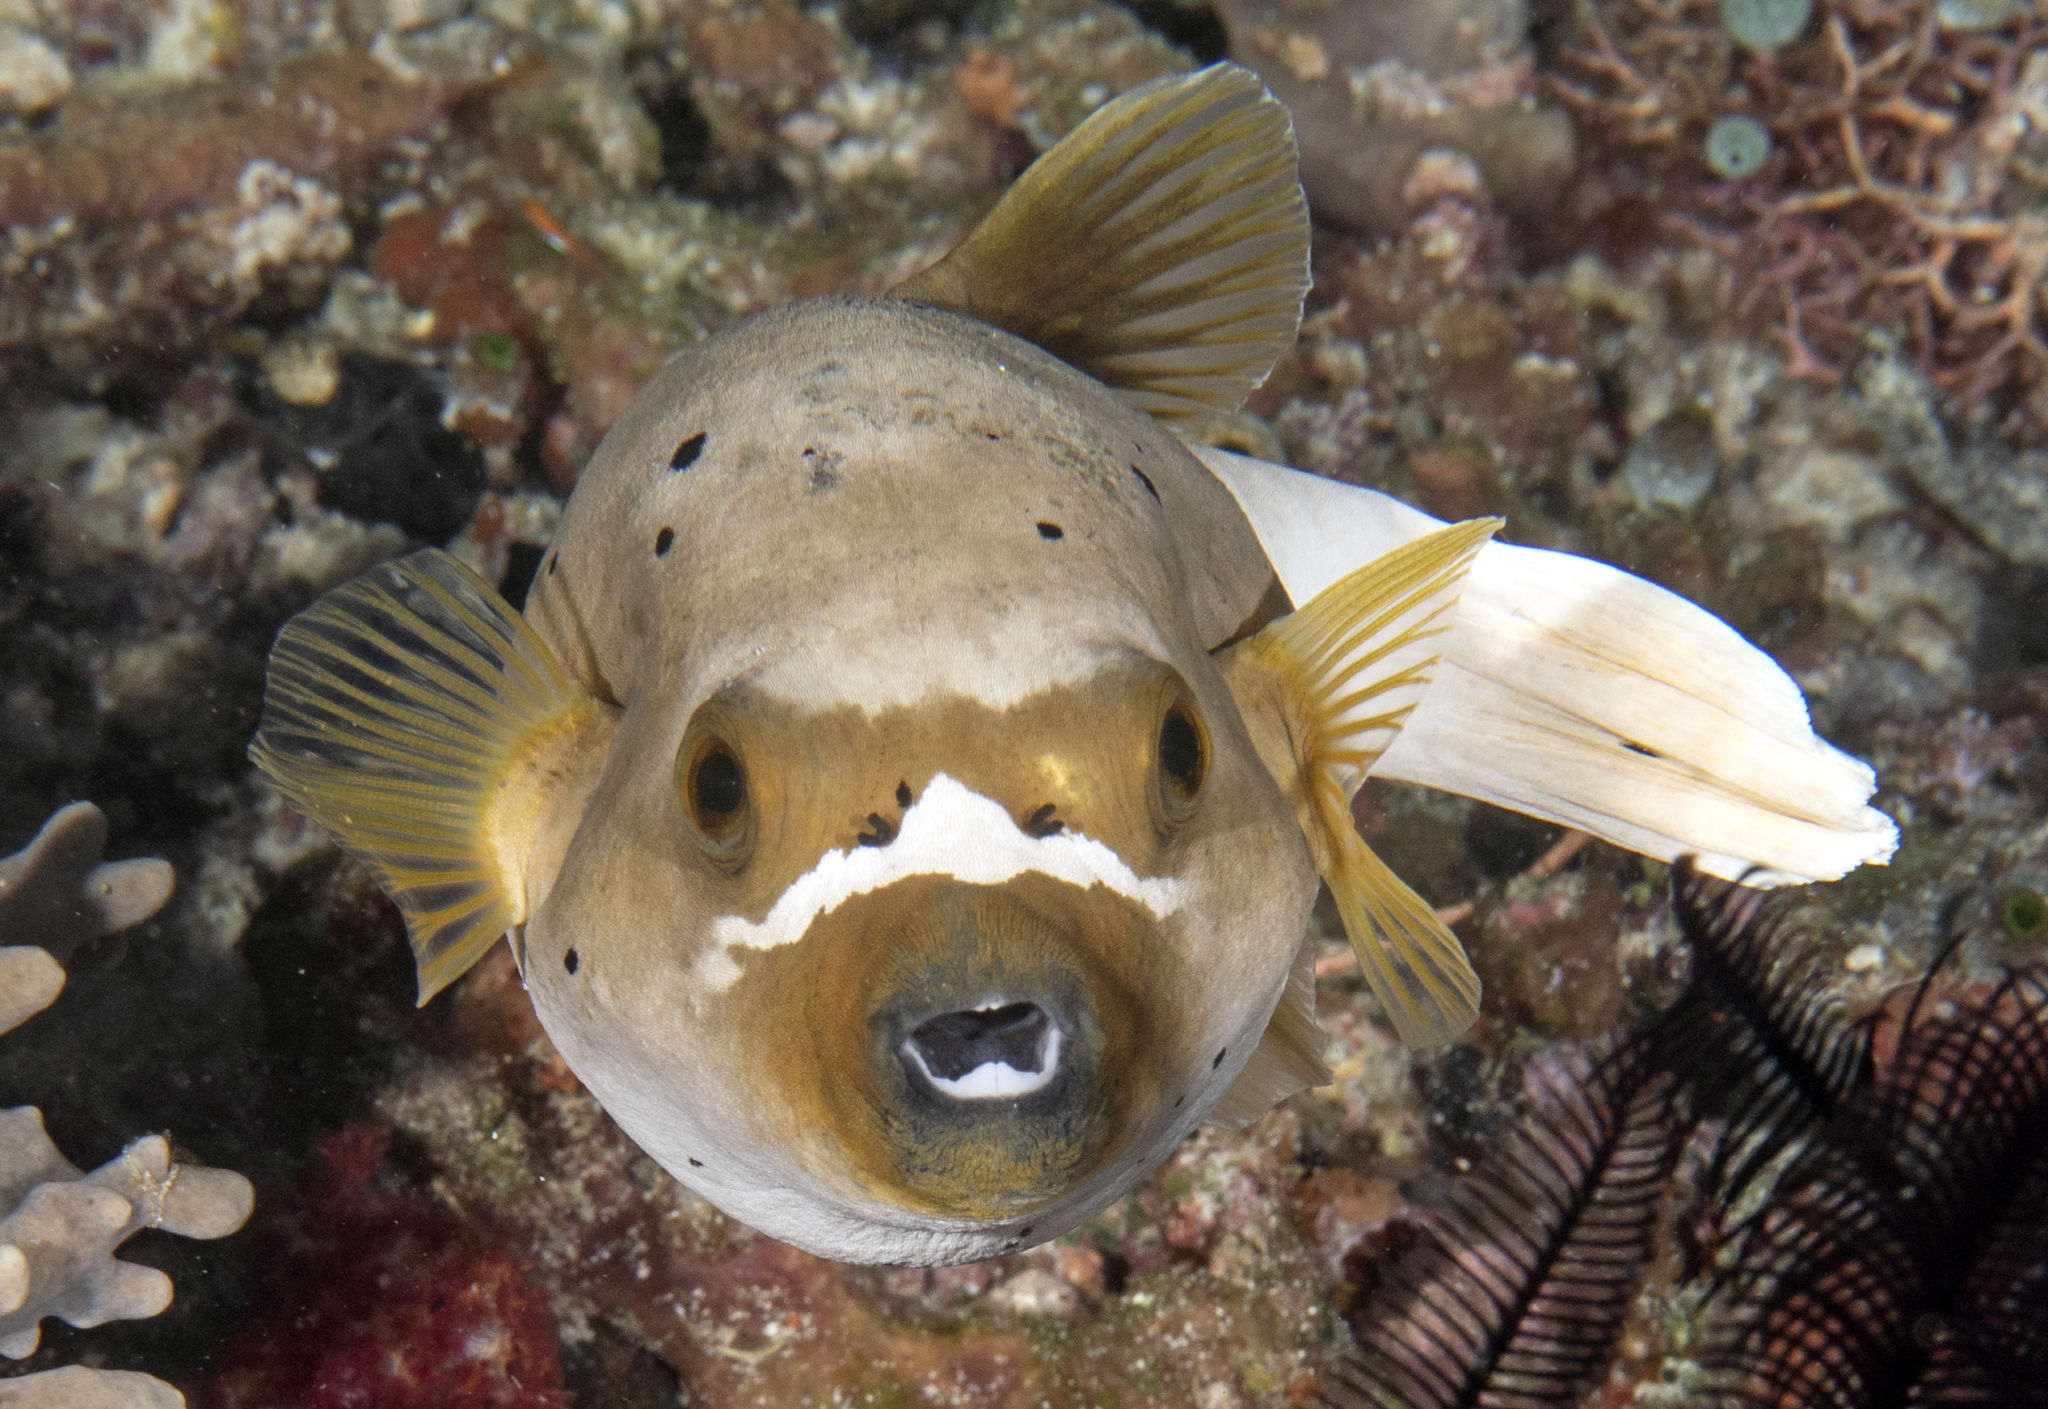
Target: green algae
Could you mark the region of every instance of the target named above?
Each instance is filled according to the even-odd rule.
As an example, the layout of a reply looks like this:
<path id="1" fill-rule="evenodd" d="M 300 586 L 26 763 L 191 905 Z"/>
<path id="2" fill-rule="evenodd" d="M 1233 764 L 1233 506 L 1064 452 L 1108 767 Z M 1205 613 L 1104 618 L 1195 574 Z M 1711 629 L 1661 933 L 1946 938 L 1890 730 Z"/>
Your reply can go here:
<path id="1" fill-rule="evenodd" d="M 2008 934 L 2015 940 L 2031 942 L 2048 936 L 2048 900 L 2038 890 L 2022 887 L 2008 892 L 1999 903 L 1999 915 Z"/>
<path id="2" fill-rule="evenodd" d="M 1812 0 L 1721 0 L 1721 15 L 1723 24 L 1730 34 L 1746 47 L 1763 52 L 1775 50 L 1797 39 L 1805 29 L 1812 14 Z"/>
<path id="3" fill-rule="evenodd" d="M 1770 155 L 1771 142 L 1768 130 L 1756 119 L 1743 115 L 1730 115 L 1718 119 L 1708 131 L 1704 144 L 1705 155 L 1709 166 L 1716 174 L 1731 180 L 1744 179 L 1761 171 Z"/>

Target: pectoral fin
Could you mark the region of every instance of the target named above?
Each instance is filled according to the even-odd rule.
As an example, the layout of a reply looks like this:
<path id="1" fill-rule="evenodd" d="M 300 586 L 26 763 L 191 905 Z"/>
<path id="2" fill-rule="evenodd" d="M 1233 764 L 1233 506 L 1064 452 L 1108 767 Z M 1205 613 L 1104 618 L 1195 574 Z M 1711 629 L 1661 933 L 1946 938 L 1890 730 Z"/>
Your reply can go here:
<path id="1" fill-rule="evenodd" d="M 1309 228 L 1290 116 L 1248 69 L 1225 63 L 1139 85 L 1100 109 L 1029 167 L 977 228 L 941 262 L 896 288 L 895 295 L 950 307 L 1028 339 L 1112 387 L 1145 410 L 1168 418 L 1235 408 L 1294 340 L 1308 283 Z"/>
<path id="2" fill-rule="evenodd" d="M 1326 1038 L 1315 1017 L 1315 940 L 1310 936 L 1299 948 L 1279 1003 L 1255 1051 L 1208 1116 L 1209 1123 L 1226 1128 L 1238 1128 L 1264 1115 L 1278 1102 L 1300 1090 L 1327 1084 L 1333 1077 L 1322 1058 Z"/>
<path id="3" fill-rule="evenodd" d="M 1487 519 L 1452 525 L 1396 548 L 1335 582 L 1301 608 L 1226 652 L 1219 660 L 1260 756 L 1290 798 L 1371 986 L 1404 1040 L 1417 1045 L 1444 1041 L 1467 1028 L 1476 1016 L 1480 985 L 1457 939 L 1424 902 L 1371 852 L 1352 824 L 1350 801 L 1375 761 L 1390 747 L 1423 691 L 1467 569 L 1501 522 Z"/>
<path id="4" fill-rule="evenodd" d="M 270 657 L 263 714 L 250 756 L 293 805 L 323 826 L 374 873 L 405 915 L 417 963 L 422 1004 L 476 963 L 501 934 L 526 920 L 525 872 L 548 810 L 591 772 L 611 731 L 610 714 L 569 677 L 531 627 L 480 578 L 445 552 L 428 550 L 376 567 L 287 622 Z"/>

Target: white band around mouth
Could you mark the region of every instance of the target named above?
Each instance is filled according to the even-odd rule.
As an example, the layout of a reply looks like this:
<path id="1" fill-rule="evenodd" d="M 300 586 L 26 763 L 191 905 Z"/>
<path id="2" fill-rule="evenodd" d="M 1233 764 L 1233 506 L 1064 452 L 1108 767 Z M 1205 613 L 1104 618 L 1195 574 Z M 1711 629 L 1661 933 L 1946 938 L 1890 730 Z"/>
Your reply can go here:
<path id="1" fill-rule="evenodd" d="M 848 900 L 914 875 L 944 875 L 969 884 L 996 885 L 1026 873 L 1041 874 L 1085 889 L 1100 884 L 1163 919 L 1181 908 L 1180 883 L 1171 877 L 1141 878 L 1105 843 L 1068 830 L 1039 838 L 1026 834 L 1000 803 L 979 794 L 944 773 L 938 773 L 904 815 L 895 837 L 887 845 L 826 852 L 812 869 L 793 881 L 758 924 L 738 915 L 719 916 L 713 923 L 712 946 L 698 962 L 696 978 L 707 992 L 725 991 L 742 972 L 730 953 L 734 948 L 769 949 L 801 940 L 816 919 Z"/>

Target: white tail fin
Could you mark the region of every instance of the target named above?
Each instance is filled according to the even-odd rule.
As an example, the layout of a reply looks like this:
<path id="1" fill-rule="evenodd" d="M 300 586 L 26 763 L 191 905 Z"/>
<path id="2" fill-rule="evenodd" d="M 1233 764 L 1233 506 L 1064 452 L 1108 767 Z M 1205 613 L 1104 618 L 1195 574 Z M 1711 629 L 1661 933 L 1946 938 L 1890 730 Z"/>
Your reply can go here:
<path id="1" fill-rule="evenodd" d="M 1867 802 L 1876 784 L 1872 769 L 1815 736 L 1799 688 L 1773 661 L 1714 615 L 1647 581 L 1587 558 L 1495 543 L 1479 550 L 1429 686 L 1372 772 L 1474 797 L 1575 827 L 1663 860 L 1696 853 L 1701 870 L 1757 885 L 1836 878 L 1860 864 L 1886 861 L 1897 845 L 1896 825 Z M 1235 494 L 1292 599 L 1305 602 L 1335 578 L 1393 546 L 1435 530 L 1439 522 L 1382 494 L 1206 447 L 1193 449 Z"/>

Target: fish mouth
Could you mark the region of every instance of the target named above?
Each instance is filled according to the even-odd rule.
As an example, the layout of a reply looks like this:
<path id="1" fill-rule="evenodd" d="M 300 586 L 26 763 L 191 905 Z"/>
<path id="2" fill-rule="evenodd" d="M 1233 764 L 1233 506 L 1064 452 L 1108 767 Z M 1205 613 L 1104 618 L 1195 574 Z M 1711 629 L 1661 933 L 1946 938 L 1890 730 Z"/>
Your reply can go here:
<path id="1" fill-rule="evenodd" d="M 735 1029 L 761 1041 L 766 1108 L 786 1121 L 804 1158 L 873 1199 L 915 1215 L 987 1224 L 1021 1219 L 1072 1195 L 1135 1141 L 1148 1139 L 1180 1089 L 1178 1056 L 1205 1045 L 1182 1036 L 1180 1005 L 1156 1000 L 1162 922 L 1139 902 L 1100 886 L 1086 889 L 1034 872 L 995 885 L 920 872 L 858 895 L 816 917 L 801 942 L 758 952 L 733 988 Z"/>
<path id="2" fill-rule="evenodd" d="M 942 1013 L 915 1026 L 898 1047 L 908 1077 L 944 1099 L 968 1102 L 1022 1099 L 1050 1086 L 1060 1073 L 1066 1035 L 1060 1023 L 1037 1003 L 996 999 L 973 1008 Z"/>

